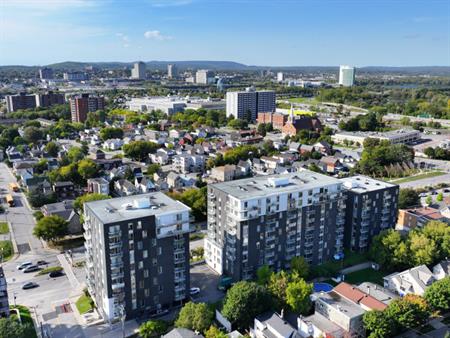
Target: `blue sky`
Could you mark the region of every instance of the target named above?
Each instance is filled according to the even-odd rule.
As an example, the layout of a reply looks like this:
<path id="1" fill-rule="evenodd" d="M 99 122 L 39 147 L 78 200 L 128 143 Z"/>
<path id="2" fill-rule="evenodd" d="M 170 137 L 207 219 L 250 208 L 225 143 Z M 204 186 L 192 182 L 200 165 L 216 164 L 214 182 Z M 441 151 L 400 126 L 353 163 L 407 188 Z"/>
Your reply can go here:
<path id="1" fill-rule="evenodd" d="M 376 65 L 395 66 L 450 65 L 450 0 L 441 0 L 245 0 L 0 0 L 0 64 L 15 64 L 38 65 L 70 60 L 75 61 L 200 60 L 224 60 L 240 62 L 251 65 L 294 66 L 351 64 L 357 66 Z"/>

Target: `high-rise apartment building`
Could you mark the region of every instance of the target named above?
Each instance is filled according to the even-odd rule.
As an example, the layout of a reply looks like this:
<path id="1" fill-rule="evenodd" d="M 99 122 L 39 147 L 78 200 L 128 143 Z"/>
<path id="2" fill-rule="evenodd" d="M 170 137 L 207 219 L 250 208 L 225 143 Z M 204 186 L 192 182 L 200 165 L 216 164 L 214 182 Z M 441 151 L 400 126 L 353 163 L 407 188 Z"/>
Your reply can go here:
<path id="1" fill-rule="evenodd" d="M 41 80 L 48 80 L 53 79 L 54 75 L 53 70 L 50 68 L 44 67 L 39 70 L 39 75 Z"/>
<path id="2" fill-rule="evenodd" d="M 137 79 L 141 80 L 146 78 L 146 65 L 145 63 L 140 61 L 135 63 L 133 68 L 131 71 L 131 78 L 133 79 Z"/>
<path id="3" fill-rule="evenodd" d="M 80 72 L 64 72 L 63 75 L 64 80 L 69 81 L 83 81 L 88 80 L 88 76 L 86 73 Z"/>
<path id="4" fill-rule="evenodd" d="M 50 107 L 54 105 L 64 104 L 65 102 L 65 98 L 64 94 L 56 92 L 50 91 L 44 94 L 36 94 L 35 98 L 36 100 L 36 106 L 39 107 Z"/>
<path id="5" fill-rule="evenodd" d="M 284 73 L 282 72 L 278 72 L 277 75 L 277 81 L 279 82 L 283 82 L 284 80 Z"/>
<path id="6" fill-rule="evenodd" d="M 189 217 L 189 208 L 180 202 L 173 200 L 161 192 L 146 194 L 85 203 L 84 207 L 87 283 L 89 291 L 102 315 L 108 320 L 116 320 L 123 311 L 128 319 L 143 314 L 154 314 L 172 306 L 178 305 L 189 296 L 189 234 L 190 230 Z"/>
<path id="7" fill-rule="evenodd" d="M 341 65 L 339 71 L 339 84 L 343 86 L 353 86 L 355 78 L 355 67 L 345 65 Z"/>
<path id="8" fill-rule="evenodd" d="M 168 64 L 167 67 L 168 74 L 168 78 L 173 79 L 171 78 L 176 78 L 178 75 L 178 70 L 175 64 Z"/>
<path id="9" fill-rule="evenodd" d="M 89 112 L 94 112 L 98 110 L 103 110 L 105 105 L 104 99 L 103 97 L 91 96 L 88 94 L 83 94 L 79 96 L 69 99 L 70 105 L 72 122 L 80 122 L 82 123 L 86 121 Z"/>
<path id="10" fill-rule="evenodd" d="M 242 119 L 250 121 L 255 121 L 259 112 L 274 112 L 276 109 L 276 96 L 274 91 L 256 91 L 251 87 L 243 91 L 231 92 L 227 92 L 226 99 L 226 113 L 227 117 L 232 115 L 236 118 Z"/>
<path id="11" fill-rule="evenodd" d="M 213 72 L 209 70 L 197 70 L 196 75 L 196 83 L 199 84 L 209 84 L 214 83 L 215 78 Z"/>
<path id="12" fill-rule="evenodd" d="M 383 230 L 394 228 L 397 220 L 398 199 L 399 189 L 398 185 L 396 185 L 363 176 L 354 176 L 341 179 L 343 183 L 343 189 L 346 191 L 347 199 L 345 233 L 345 246 L 349 248 L 353 251 L 366 251 L 371 243 L 373 236 L 377 235 Z"/>
<path id="13" fill-rule="evenodd" d="M 12 112 L 23 109 L 32 109 L 36 108 L 36 99 L 35 95 L 22 92 L 17 95 L 7 95 L 6 98 L 7 110 L 8 112 Z"/>
<path id="14" fill-rule="evenodd" d="M 208 185 L 208 235 L 205 241 L 205 255 L 207 264 L 218 273 L 230 276 L 235 280 L 254 278 L 257 268 L 268 264 L 274 271 L 289 268 L 292 257 L 303 256 L 311 264 L 319 264 L 332 258 L 343 251 L 345 212 L 345 195 L 341 180 L 306 170 L 301 172 L 278 175 L 262 176 Z"/>

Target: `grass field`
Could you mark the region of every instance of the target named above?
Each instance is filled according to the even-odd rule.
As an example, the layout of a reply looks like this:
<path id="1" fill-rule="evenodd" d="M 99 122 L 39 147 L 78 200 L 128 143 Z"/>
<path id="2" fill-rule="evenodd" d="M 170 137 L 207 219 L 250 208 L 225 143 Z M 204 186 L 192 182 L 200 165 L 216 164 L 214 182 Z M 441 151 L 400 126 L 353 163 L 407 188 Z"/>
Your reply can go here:
<path id="1" fill-rule="evenodd" d="M 76 306 L 80 314 L 83 314 L 93 309 L 92 302 L 93 304 L 91 297 L 86 293 L 84 293 L 76 302 Z"/>
<path id="2" fill-rule="evenodd" d="M 0 234 L 5 234 L 9 233 L 9 228 L 7 223 L 5 222 L 0 222 Z"/>
<path id="3" fill-rule="evenodd" d="M 27 325 L 28 327 L 26 331 L 26 335 L 24 335 L 28 338 L 37 338 L 36 332 L 34 326 L 34 325 L 29 309 L 26 307 L 21 305 L 17 305 L 16 307 L 19 311 L 22 322 L 23 325 Z M 12 309 L 15 307 L 11 306 L 10 308 Z"/>
<path id="4" fill-rule="evenodd" d="M 315 104 L 319 103 L 313 98 L 300 97 L 296 98 L 291 98 L 287 101 L 294 103 L 302 103 Z"/>
<path id="5" fill-rule="evenodd" d="M 3 256 L 2 258 L 3 262 L 7 261 L 13 256 L 14 252 L 12 244 L 12 242 L 8 240 L 3 240 L 5 241 L 0 241 L 0 254 L 4 255 Z"/>
<path id="6" fill-rule="evenodd" d="M 392 180 L 389 182 L 398 184 L 402 183 L 406 183 L 409 182 L 423 179 L 428 178 L 430 178 L 447 174 L 446 172 L 438 171 L 431 171 L 433 172 L 429 172 L 416 175 L 408 177 L 397 179 Z"/>
<path id="7" fill-rule="evenodd" d="M 382 271 L 378 271 L 371 268 L 367 268 L 362 270 L 350 273 L 345 275 L 345 280 L 347 283 L 354 284 L 359 284 L 363 282 L 370 282 L 375 283 L 379 285 L 383 285 L 383 278 L 386 274 L 386 273 Z"/>

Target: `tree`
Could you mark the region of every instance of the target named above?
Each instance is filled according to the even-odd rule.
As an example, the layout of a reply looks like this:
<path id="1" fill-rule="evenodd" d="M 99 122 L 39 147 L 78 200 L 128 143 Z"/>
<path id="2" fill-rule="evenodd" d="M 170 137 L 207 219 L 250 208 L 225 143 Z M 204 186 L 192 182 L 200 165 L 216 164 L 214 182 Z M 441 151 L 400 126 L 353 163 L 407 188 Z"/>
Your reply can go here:
<path id="1" fill-rule="evenodd" d="M 33 190 L 29 192 L 27 197 L 30 204 L 33 208 L 39 208 L 46 204 L 52 203 L 56 203 L 56 198 L 55 194 L 48 194 L 50 195 L 43 194 L 36 190 Z"/>
<path id="2" fill-rule="evenodd" d="M 313 285 L 306 282 L 302 279 L 297 279 L 297 280 L 290 282 L 287 287 L 286 292 L 286 302 L 290 307 L 293 312 L 304 315 L 307 314 L 311 306 L 310 296 L 313 291 Z"/>
<path id="3" fill-rule="evenodd" d="M 268 283 L 271 276 L 273 272 L 269 266 L 268 265 L 264 265 L 259 268 L 258 268 L 256 273 L 257 277 L 257 282 L 259 285 L 266 286 Z"/>
<path id="4" fill-rule="evenodd" d="M 197 331 L 204 332 L 211 326 L 214 317 L 214 313 L 210 307 L 205 303 L 199 303 L 187 302 L 183 307 L 180 312 L 176 321 L 175 322 L 175 326 L 189 329 Z"/>
<path id="5" fill-rule="evenodd" d="M 215 325 L 211 325 L 209 329 L 205 332 L 205 338 L 227 338 L 228 336 L 227 334 L 218 329 Z"/>
<path id="6" fill-rule="evenodd" d="M 441 192 L 440 191 L 436 197 L 436 201 L 441 202 L 443 201 L 443 193 Z"/>
<path id="7" fill-rule="evenodd" d="M 434 240 L 430 239 L 422 233 L 417 231 L 412 231 L 409 235 L 408 239 L 409 245 L 409 249 L 410 253 L 409 258 L 412 262 L 414 266 L 422 265 L 423 264 L 427 265 L 431 264 L 435 261 L 438 254 L 436 244 Z"/>
<path id="8" fill-rule="evenodd" d="M 275 309 L 278 311 L 287 307 L 286 292 L 288 285 L 291 280 L 290 275 L 284 271 L 281 271 L 277 273 L 273 273 L 270 277 L 269 282 L 267 288 L 272 297 L 273 297 Z"/>
<path id="9" fill-rule="evenodd" d="M 81 214 L 83 210 L 84 203 L 89 202 L 100 200 L 110 199 L 111 197 L 107 195 L 98 193 L 89 193 L 84 195 L 83 195 L 75 199 L 74 203 L 74 207 L 77 212 Z"/>
<path id="10" fill-rule="evenodd" d="M 424 297 L 427 302 L 433 309 L 443 311 L 447 311 L 450 307 L 450 277 L 448 276 L 440 280 L 436 281 L 432 285 L 427 288 L 425 292 Z"/>
<path id="11" fill-rule="evenodd" d="M 43 136 L 42 130 L 37 127 L 33 126 L 29 126 L 24 129 L 23 137 L 26 142 L 29 143 L 36 143 L 41 140 L 42 140 Z"/>
<path id="12" fill-rule="evenodd" d="M 156 152 L 159 146 L 155 143 L 147 141 L 134 141 L 123 146 L 124 155 L 134 160 L 142 162 L 148 160 L 148 154 Z"/>
<path id="13" fill-rule="evenodd" d="M 68 222 L 61 217 L 57 215 L 52 215 L 50 216 L 46 216 L 39 220 L 33 230 L 33 235 L 37 237 L 46 241 L 53 241 L 63 237 L 67 234 Z"/>
<path id="14" fill-rule="evenodd" d="M 224 304 L 222 309 L 222 313 L 233 325 L 239 329 L 246 329 L 252 324 L 255 317 L 260 314 L 270 309 L 272 304 L 270 295 L 264 287 L 252 282 L 240 281 L 229 289 L 224 300 Z"/>
<path id="15" fill-rule="evenodd" d="M 386 270 L 392 270 L 398 268 L 403 268 L 408 260 L 408 254 L 405 242 L 403 240 L 399 232 L 392 229 L 383 231 L 378 235 L 373 237 L 371 248 L 370 246 L 369 254 L 372 259 L 379 264 Z"/>
<path id="16" fill-rule="evenodd" d="M 0 337 L 17 338 L 28 338 L 29 331 L 34 331 L 30 324 L 22 324 L 16 319 L 12 317 L 7 318 L 0 318 Z"/>
<path id="17" fill-rule="evenodd" d="M 422 324 L 429 318 L 430 312 L 429 306 L 423 298 L 419 296 L 409 294 L 402 298 L 396 299 L 390 303 L 387 309 L 385 309 L 386 315 L 396 322 L 397 326 L 403 329 L 407 329 L 416 327 Z"/>
<path id="18" fill-rule="evenodd" d="M 400 189 L 399 196 L 398 205 L 399 209 L 406 209 L 420 204 L 420 198 L 418 193 L 413 189 L 409 188 L 404 188 L 406 189 Z"/>
<path id="19" fill-rule="evenodd" d="M 248 123 L 246 120 L 238 119 L 234 119 L 230 121 L 227 126 L 234 129 L 238 130 L 242 129 L 246 129 L 248 127 Z"/>
<path id="20" fill-rule="evenodd" d="M 103 141 L 110 139 L 117 138 L 121 139 L 123 136 L 123 131 L 121 128 L 107 127 L 106 128 L 102 128 L 100 131 L 100 136 Z"/>
<path id="21" fill-rule="evenodd" d="M 85 155 L 83 151 L 80 147 L 73 147 L 69 149 L 67 153 L 67 156 L 70 162 L 73 163 L 77 162 L 81 160 L 85 157 Z"/>
<path id="22" fill-rule="evenodd" d="M 207 187 L 203 187 L 198 189 L 194 188 L 188 189 L 181 193 L 168 193 L 169 196 L 175 199 L 180 201 L 188 206 L 192 209 L 192 213 L 196 220 L 199 221 L 204 220 L 206 216 L 206 208 L 207 204 L 206 199 Z"/>
<path id="23" fill-rule="evenodd" d="M 156 173 L 160 170 L 161 166 L 159 164 L 155 163 L 154 164 L 150 164 L 147 168 L 147 175 L 153 176 Z"/>
<path id="24" fill-rule="evenodd" d="M 298 257 L 293 257 L 291 261 L 290 267 L 292 272 L 295 272 L 299 278 L 301 278 L 305 279 L 308 277 L 309 273 L 309 265 L 305 259 L 304 257 L 300 256 Z"/>
<path id="25" fill-rule="evenodd" d="M 151 320 L 142 324 L 139 328 L 139 336 L 143 338 L 159 337 L 164 334 L 167 330 L 168 329 L 168 325 L 165 321 L 161 320 Z"/>
<path id="26" fill-rule="evenodd" d="M 450 228 L 447 223 L 439 221 L 429 221 L 422 230 L 422 234 L 426 236 L 429 239 L 433 241 L 436 245 L 436 260 L 440 260 L 445 259 L 450 256 Z"/>
<path id="27" fill-rule="evenodd" d="M 431 205 L 433 202 L 432 196 L 430 195 L 426 197 L 425 202 L 427 205 Z"/>
<path id="28" fill-rule="evenodd" d="M 47 143 L 44 149 L 49 155 L 53 157 L 57 157 L 59 149 L 59 145 L 55 142 L 51 141 Z"/>
<path id="29" fill-rule="evenodd" d="M 89 159 L 84 159 L 78 162 L 78 172 L 81 176 L 82 178 L 87 179 L 97 176 L 98 172 L 98 168 L 96 163 L 93 160 Z"/>
<path id="30" fill-rule="evenodd" d="M 363 321 L 364 327 L 368 332 L 368 338 L 381 338 L 390 337 L 395 335 L 395 323 L 392 318 L 388 316 L 386 312 L 380 311 L 366 311 L 363 317 Z"/>

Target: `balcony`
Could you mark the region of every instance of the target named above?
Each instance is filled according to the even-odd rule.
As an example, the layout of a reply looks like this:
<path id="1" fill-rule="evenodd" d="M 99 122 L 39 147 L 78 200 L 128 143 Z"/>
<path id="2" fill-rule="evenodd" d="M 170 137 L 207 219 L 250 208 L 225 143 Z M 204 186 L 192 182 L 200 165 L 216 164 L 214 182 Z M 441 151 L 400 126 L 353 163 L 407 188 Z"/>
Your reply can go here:
<path id="1" fill-rule="evenodd" d="M 121 249 L 122 247 L 122 242 L 118 242 L 112 243 L 110 241 L 109 246 L 110 250 L 113 249 Z"/>
<path id="2" fill-rule="evenodd" d="M 115 237 L 117 237 L 119 240 L 121 236 L 121 231 L 119 230 L 120 231 L 116 231 L 108 232 L 108 237 L 111 239 Z"/>
<path id="3" fill-rule="evenodd" d="M 121 289 L 125 287 L 125 283 L 121 282 L 123 283 L 115 283 L 111 285 L 112 290 L 116 290 Z"/>
<path id="4" fill-rule="evenodd" d="M 121 260 L 112 260 L 110 265 L 112 268 L 116 268 L 123 267 L 123 261 Z"/>

